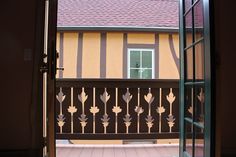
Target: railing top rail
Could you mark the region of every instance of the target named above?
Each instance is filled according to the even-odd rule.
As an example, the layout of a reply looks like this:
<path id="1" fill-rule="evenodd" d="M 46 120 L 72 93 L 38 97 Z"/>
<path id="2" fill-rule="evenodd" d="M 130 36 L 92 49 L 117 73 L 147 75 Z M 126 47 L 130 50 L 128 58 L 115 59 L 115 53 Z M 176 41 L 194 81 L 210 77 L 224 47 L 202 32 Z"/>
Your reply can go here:
<path id="1" fill-rule="evenodd" d="M 179 86 L 179 80 L 175 79 L 151 79 L 79 79 L 65 78 L 61 79 L 61 78 L 56 80 L 56 86 L 59 87 L 63 86 L 64 87 L 87 87 L 87 88 L 96 86 L 98 88 L 105 88 L 103 87 L 110 88 L 118 87 L 121 88 L 178 88 Z"/>

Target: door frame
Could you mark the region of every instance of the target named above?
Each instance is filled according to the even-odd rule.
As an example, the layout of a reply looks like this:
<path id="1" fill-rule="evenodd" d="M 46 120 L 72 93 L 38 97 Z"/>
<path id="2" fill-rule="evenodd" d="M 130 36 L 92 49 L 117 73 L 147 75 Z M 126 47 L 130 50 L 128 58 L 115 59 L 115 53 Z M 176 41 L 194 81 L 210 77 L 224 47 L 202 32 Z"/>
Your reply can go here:
<path id="1" fill-rule="evenodd" d="M 204 31 L 204 61 L 205 69 L 204 75 L 205 85 L 205 104 L 209 104 L 209 106 L 205 108 L 205 113 L 204 128 L 205 129 L 204 133 L 204 156 L 206 157 L 215 156 L 215 114 L 215 106 L 214 106 L 216 98 L 215 97 L 215 71 L 216 71 L 215 67 L 214 44 L 214 9 L 213 0 L 203 0 L 203 9 L 204 25 L 203 23 Z M 184 15 L 185 5 L 184 7 L 185 0 L 180 0 L 179 7 L 179 20 L 180 54 L 180 131 L 179 156 L 184 157 L 185 133 L 185 123 L 184 121 L 185 109 L 184 105 L 185 101 L 185 87 L 184 89 L 185 83 L 185 64 L 184 49 L 185 45 L 184 40 L 185 40 L 184 23 Z"/>
<path id="2" fill-rule="evenodd" d="M 205 149 L 205 156 L 209 155 L 214 156 L 215 148 L 214 142 L 215 140 L 215 131 L 214 133 L 215 124 L 214 120 L 215 114 L 215 110 L 213 105 L 215 101 L 215 73 L 213 48 L 214 43 L 213 36 L 214 27 L 213 26 L 213 1 L 209 0 L 203 0 L 204 20 L 204 51 L 212 53 L 206 53 L 205 57 L 211 61 L 207 62 L 205 60 L 205 66 L 207 67 L 205 73 L 205 92 L 206 96 L 205 103 L 211 106 L 205 110 L 205 114 L 207 115 L 210 120 L 205 122 L 206 127 L 205 130 L 205 146 L 209 149 Z M 48 98 L 48 104 L 52 104 L 48 107 L 49 123 L 54 125 L 48 125 L 48 144 L 50 152 L 49 156 L 54 157 L 55 155 L 55 109 L 54 105 L 55 99 L 55 82 L 56 64 L 55 60 L 56 60 L 56 40 L 57 8 L 57 0 L 50 0 L 49 11 L 49 36 L 48 43 L 49 45 L 48 52 L 51 52 L 48 57 L 50 65 L 49 66 L 49 82 L 48 91 L 50 96 Z M 184 40 L 183 22 L 184 0 L 180 0 L 179 11 L 179 17 L 180 23 L 179 27 L 180 47 L 180 71 L 183 71 L 184 67 L 184 56 L 181 54 L 184 50 L 184 43 L 180 42 Z M 184 124 L 182 119 L 184 119 L 184 106 L 180 105 L 180 141 L 179 145 L 180 147 L 180 156 L 184 156 L 181 150 L 184 148 Z M 180 104 L 184 101 L 184 94 L 185 92 L 183 87 L 184 83 L 184 72 L 180 72 Z M 206 24 L 209 27 L 205 27 Z"/>
<path id="3" fill-rule="evenodd" d="M 58 0 L 45 0 L 47 1 L 49 5 L 48 16 L 48 38 L 47 42 L 48 46 L 47 51 L 47 64 L 48 68 L 47 75 L 47 113 L 46 111 L 47 117 L 47 132 L 46 145 L 48 149 L 48 156 L 51 157 L 55 157 L 56 155 L 55 134 L 55 126 L 56 128 L 55 119 L 55 112 L 56 114 L 55 105 L 55 99 L 56 84 L 55 80 L 57 67 L 56 68 L 57 63 L 56 62 L 57 58 L 56 45 L 57 22 L 57 16 Z"/>

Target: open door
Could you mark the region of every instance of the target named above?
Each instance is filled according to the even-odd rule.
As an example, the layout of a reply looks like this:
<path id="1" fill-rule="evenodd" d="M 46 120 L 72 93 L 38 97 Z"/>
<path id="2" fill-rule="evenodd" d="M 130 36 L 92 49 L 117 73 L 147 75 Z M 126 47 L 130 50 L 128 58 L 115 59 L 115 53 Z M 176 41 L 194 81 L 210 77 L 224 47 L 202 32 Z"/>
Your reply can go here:
<path id="1" fill-rule="evenodd" d="M 1 130 L 0 139 L 1 139 L 0 148 L 0 157 L 43 157 L 43 148 L 46 144 L 49 148 L 49 156 L 54 156 L 54 98 L 55 64 L 55 44 L 56 22 L 57 9 L 56 8 L 57 0 L 27 0 L 25 1 L 1 1 L 0 8 L 1 12 L 0 19 L 4 21 L 0 27 L 0 49 L 3 53 L 0 59 L 2 76 L 1 79 L 1 101 L 0 118 L 2 121 L 0 126 Z M 44 91 L 44 100 L 42 104 L 43 93 L 42 88 Z M 47 125 L 47 119 L 50 125 Z M 42 115 L 44 109 L 44 117 Z"/>
<path id="2" fill-rule="evenodd" d="M 210 24 L 210 0 L 180 0 L 180 34 L 181 56 L 181 82 L 180 86 L 181 104 L 180 113 L 181 117 L 180 130 L 181 134 L 180 139 L 180 157 L 207 157 L 214 156 L 213 136 L 213 121 L 212 116 L 213 112 L 212 101 L 212 80 L 212 62 Z"/>
<path id="3" fill-rule="evenodd" d="M 55 94 L 55 86 L 56 64 L 56 35 L 57 13 L 57 0 L 46 0 L 45 3 L 45 27 L 44 32 L 45 30 L 44 37 L 44 67 L 42 68 L 43 72 L 43 90 L 44 94 L 43 99 L 43 116 L 44 122 L 43 120 L 44 126 L 43 135 L 45 140 L 45 144 L 43 152 L 44 152 L 44 156 L 51 157 L 55 157 L 55 127 L 54 116 L 55 112 L 54 108 Z"/>

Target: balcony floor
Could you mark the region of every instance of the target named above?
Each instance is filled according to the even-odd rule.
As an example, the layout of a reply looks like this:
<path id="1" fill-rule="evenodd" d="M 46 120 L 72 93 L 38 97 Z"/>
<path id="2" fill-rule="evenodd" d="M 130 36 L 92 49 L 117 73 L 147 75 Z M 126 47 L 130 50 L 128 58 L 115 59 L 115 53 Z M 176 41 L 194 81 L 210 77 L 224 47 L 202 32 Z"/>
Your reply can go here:
<path id="1" fill-rule="evenodd" d="M 118 145 L 65 145 L 61 144 L 56 146 L 56 157 L 178 157 L 178 154 L 179 150 L 178 145 L 167 145 L 147 144 L 138 144 Z"/>

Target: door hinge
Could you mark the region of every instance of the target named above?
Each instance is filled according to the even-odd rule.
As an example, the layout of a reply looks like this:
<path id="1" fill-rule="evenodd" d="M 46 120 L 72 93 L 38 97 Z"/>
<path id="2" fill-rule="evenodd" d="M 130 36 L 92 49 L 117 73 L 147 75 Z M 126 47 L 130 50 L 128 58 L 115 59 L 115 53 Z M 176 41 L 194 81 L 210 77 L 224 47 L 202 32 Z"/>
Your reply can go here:
<path id="1" fill-rule="evenodd" d="M 46 60 L 47 56 L 48 58 L 47 54 L 43 53 L 42 59 L 44 60 L 40 68 L 40 72 L 43 73 L 48 72 L 48 65 L 45 60 Z"/>
<path id="2" fill-rule="evenodd" d="M 43 53 L 43 54 L 42 58 L 45 59 L 48 57 L 47 54 Z"/>
<path id="3" fill-rule="evenodd" d="M 48 64 L 44 62 L 43 62 L 41 67 L 40 68 L 40 72 L 43 73 L 48 72 Z"/>
<path id="4" fill-rule="evenodd" d="M 43 137 L 43 147 L 47 147 L 47 138 L 45 137 Z"/>

